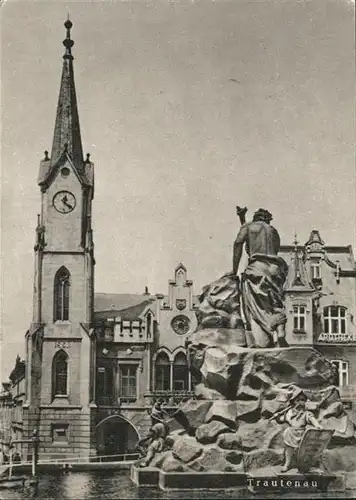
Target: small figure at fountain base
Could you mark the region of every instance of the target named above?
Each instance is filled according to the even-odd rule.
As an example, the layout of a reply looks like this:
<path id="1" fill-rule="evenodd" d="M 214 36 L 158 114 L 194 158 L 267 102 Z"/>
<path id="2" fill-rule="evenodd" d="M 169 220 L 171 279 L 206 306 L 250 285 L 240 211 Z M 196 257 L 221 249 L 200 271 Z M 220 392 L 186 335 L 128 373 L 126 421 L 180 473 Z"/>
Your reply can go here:
<path id="1" fill-rule="evenodd" d="M 276 420 L 279 424 L 287 423 L 288 427 L 283 431 L 283 439 L 285 450 L 284 456 L 285 462 L 281 470 L 284 473 L 293 468 L 293 461 L 296 457 L 306 430 L 309 427 L 320 430 L 323 430 L 323 428 L 311 411 L 306 410 L 306 402 L 308 398 L 300 388 L 298 388 L 294 395 L 290 399 L 290 404 L 287 408 L 271 417 L 271 420 Z"/>
<path id="2" fill-rule="evenodd" d="M 142 447 L 143 441 L 149 441 L 145 456 L 141 462 L 140 461 L 139 467 L 147 467 L 150 463 L 156 454 L 164 450 L 165 440 L 167 436 L 167 426 L 161 422 L 156 422 L 150 429 L 148 436 L 143 440 L 139 441 L 138 447 Z"/>

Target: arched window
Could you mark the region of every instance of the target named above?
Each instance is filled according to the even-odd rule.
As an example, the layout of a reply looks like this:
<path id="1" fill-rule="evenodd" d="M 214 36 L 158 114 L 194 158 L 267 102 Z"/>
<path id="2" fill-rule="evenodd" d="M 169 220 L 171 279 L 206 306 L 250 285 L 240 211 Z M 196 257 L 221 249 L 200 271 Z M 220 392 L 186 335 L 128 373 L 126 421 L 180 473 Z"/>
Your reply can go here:
<path id="1" fill-rule="evenodd" d="M 155 390 L 160 391 L 170 391 L 170 372 L 171 368 L 169 359 L 167 353 L 162 352 L 157 355 L 155 366 Z"/>
<path id="2" fill-rule="evenodd" d="M 152 314 L 150 313 L 148 313 L 146 319 L 146 328 L 147 338 L 151 338 L 152 334 Z"/>
<path id="3" fill-rule="evenodd" d="M 70 273 L 65 267 L 61 267 L 57 272 L 55 277 L 54 284 L 54 321 L 64 321 L 69 319 L 69 297 L 70 277 Z"/>
<path id="4" fill-rule="evenodd" d="M 347 334 L 346 315 L 346 308 L 339 306 L 329 306 L 324 308 L 324 333 L 331 334 Z"/>
<path id="5" fill-rule="evenodd" d="M 187 360 L 186 356 L 183 352 L 179 352 L 175 357 L 173 365 L 173 390 L 184 391 L 188 390 L 189 386 L 189 372 Z"/>
<path id="6" fill-rule="evenodd" d="M 67 395 L 67 390 L 68 368 L 68 356 L 64 351 L 60 350 L 55 355 L 53 359 L 52 368 L 52 396 L 54 397 L 58 395 Z"/>

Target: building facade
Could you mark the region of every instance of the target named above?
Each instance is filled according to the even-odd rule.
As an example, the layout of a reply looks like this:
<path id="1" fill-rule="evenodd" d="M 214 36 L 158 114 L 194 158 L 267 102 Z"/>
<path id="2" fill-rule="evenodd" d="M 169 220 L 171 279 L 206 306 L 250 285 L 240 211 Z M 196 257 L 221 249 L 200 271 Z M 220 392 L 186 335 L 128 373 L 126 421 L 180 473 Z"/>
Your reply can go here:
<path id="1" fill-rule="evenodd" d="M 196 327 L 195 308 L 197 299 L 192 292 L 192 281 L 187 279 L 187 270 L 183 264 L 179 264 L 174 271 L 174 279 L 169 281 L 168 294 L 150 295 L 147 290 L 141 295 L 113 294 L 95 294 L 93 328 L 96 341 L 96 375 L 95 402 L 97 406 L 96 415 L 96 434 L 97 452 L 103 455 L 128 453 L 134 451 L 138 439 L 147 433 L 151 423 L 148 410 L 158 398 L 173 405 L 192 396 L 194 383 L 189 372 L 184 344 L 186 335 Z"/>
<path id="2" fill-rule="evenodd" d="M 19 457 L 22 459 L 23 437 L 23 405 L 25 402 L 25 361 L 17 356 L 14 368 L 10 374 L 9 381 L 2 384 L 2 390 L 0 393 L 0 446 L 1 458 L 3 462 L 7 462 L 11 457 L 15 459 Z"/>
<path id="3" fill-rule="evenodd" d="M 289 264 L 289 273 L 286 289 L 286 305 L 288 317 L 287 330 L 287 340 L 292 345 L 312 345 L 334 364 L 338 368 L 340 393 L 342 398 L 348 406 L 356 402 L 356 283 L 356 272 L 354 256 L 351 246 L 327 246 L 317 230 L 313 230 L 304 246 L 299 246 L 296 241 L 293 246 L 282 246 L 281 254 Z"/>
<path id="4" fill-rule="evenodd" d="M 178 264 L 168 285 L 168 293 L 151 295 L 146 288 L 143 294 L 116 294 L 94 293 L 94 238 L 92 228 L 92 206 L 94 195 L 94 166 L 88 155 L 83 155 L 75 87 L 71 35 L 71 22 L 67 20 L 62 74 L 51 155 L 46 152 L 40 164 L 38 183 L 41 194 L 41 205 L 36 228 L 33 319 L 26 335 L 26 362 L 22 364 L 23 375 L 11 387 L 7 385 L 0 396 L 1 416 L 4 425 L 2 441 L 4 447 L 11 437 L 15 440 L 13 422 L 17 423 L 16 434 L 22 457 L 29 458 L 32 452 L 30 439 L 35 428 L 39 430 L 40 444 L 39 450 L 40 458 L 79 457 L 86 459 L 98 455 L 118 455 L 134 452 L 138 439 L 147 434 L 150 424 L 149 409 L 155 400 L 163 399 L 172 405 L 194 396 L 194 381 L 189 372 L 185 348 L 186 335 L 195 329 L 198 297 L 193 294 L 193 285 L 183 264 Z M 354 363 L 356 352 L 356 269 L 351 247 L 327 246 L 314 229 L 305 245 L 282 246 L 281 253 L 289 265 L 289 274 L 286 285 L 287 337 L 289 345 L 314 346 L 338 367 L 341 392 L 345 403 L 349 405 L 355 400 L 356 368 Z M 17 393 L 16 417 L 12 408 Z"/>

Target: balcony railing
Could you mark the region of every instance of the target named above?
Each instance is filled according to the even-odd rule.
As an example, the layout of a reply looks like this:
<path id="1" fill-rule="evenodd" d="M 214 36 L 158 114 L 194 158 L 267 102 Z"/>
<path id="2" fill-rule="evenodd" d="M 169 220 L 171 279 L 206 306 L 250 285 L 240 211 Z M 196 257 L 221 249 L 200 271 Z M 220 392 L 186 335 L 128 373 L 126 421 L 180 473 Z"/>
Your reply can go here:
<path id="1" fill-rule="evenodd" d="M 98 397 L 97 398 L 97 405 L 102 406 L 111 406 L 119 408 L 122 404 L 124 404 L 133 403 L 137 401 L 137 397 L 126 397 L 122 396 L 118 397 L 110 396 L 100 396 Z"/>
<path id="2" fill-rule="evenodd" d="M 347 402 L 355 402 L 356 400 L 356 385 L 349 385 L 345 386 L 337 387 L 340 393 L 340 397 L 342 401 Z"/>
<path id="3" fill-rule="evenodd" d="M 195 399 L 195 391 L 152 391 L 144 396 L 147 401 L 151 404 L 156 403 L 154 402 L 160 401 L 173 406 L 177 405 L 181 403 L 190 399 Z"/>

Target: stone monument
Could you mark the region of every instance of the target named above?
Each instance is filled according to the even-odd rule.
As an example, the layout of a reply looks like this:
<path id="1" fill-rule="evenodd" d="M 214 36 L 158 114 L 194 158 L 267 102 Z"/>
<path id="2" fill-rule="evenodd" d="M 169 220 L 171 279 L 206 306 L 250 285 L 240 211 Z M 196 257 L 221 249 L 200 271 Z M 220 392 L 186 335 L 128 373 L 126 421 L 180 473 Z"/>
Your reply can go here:
<path id="1" fill-rule="evenodd" d="M 246 209 L 236 208 L 242 224 L 234 244 L 233 270 L 204 288 L 199 298 L 200 303 L 196 313 L 199 326 L 186 338 L 186 345 L 190 370 L 196 381 L 196 399 L 181 404 L 178 413 L 181 417 L 168 419 L 169 434 L 150 461 L 149 466 L 160 473 L 159 485 L 163 488 L 173 487 L 213 488 L 220 484 L 224 487 L 248 486 L 253 489 L 253 481 L 262 475 L 267 477 L 265 484 L 269 485 L 272 477 L 278 486 L 289 473 L 297 474 L 297 484 L 305 475 L 317 474 L 316 487 L 324 488 L 333 469 L 333 450 L 326 449 L 336 436 L 342 454 L 343 444 L 346 457 L 349 445 L 355 443 L 355 427 L 345 411 L 337 388 L 335 367 L 322 355 L 311 347 L 289 347 L 285 339 L 286 318 L 283 301 L 283 287 L 288 271 L 287 263 L 278 255 L 280 244 L 278 232 L 270 223 L 272 216 L 267 210 L 259 209 L 255 214 L 252 222 L 244 222 Z M 247 267 L 241 274 L 241 279 L 237 275 L 244 244 L 249 258 Z M 140 484 L 137 473 L 132 475 L 136 483 Z"/>
<path id="2" fill-rule="evenodd" d="M 285 334 L 285 324 L 287 320 L 283 302 L 283 288 L 288 272 L 288 267 L 286 263 L 278 254 L 280 247 L 280 238 L 278 232 L 270 223 L 272 219 L 271 213 L 264 209 L 260 209 L 254 213 L 253 221 L 245 223 L 244 219 L 245 209 L 237 208 L 237 212 L 243 224 L 234 242 L 233 265 L 233 274 L 237 274 L 244 244 L 249 258 L 248 266 L 242 274 L 242 301 L 246 330 L 250 347 L 270 347 L 276 345 L 280 347 L 286 347 Z M 275 333 L 278 341 L 274 342 Z"/>

